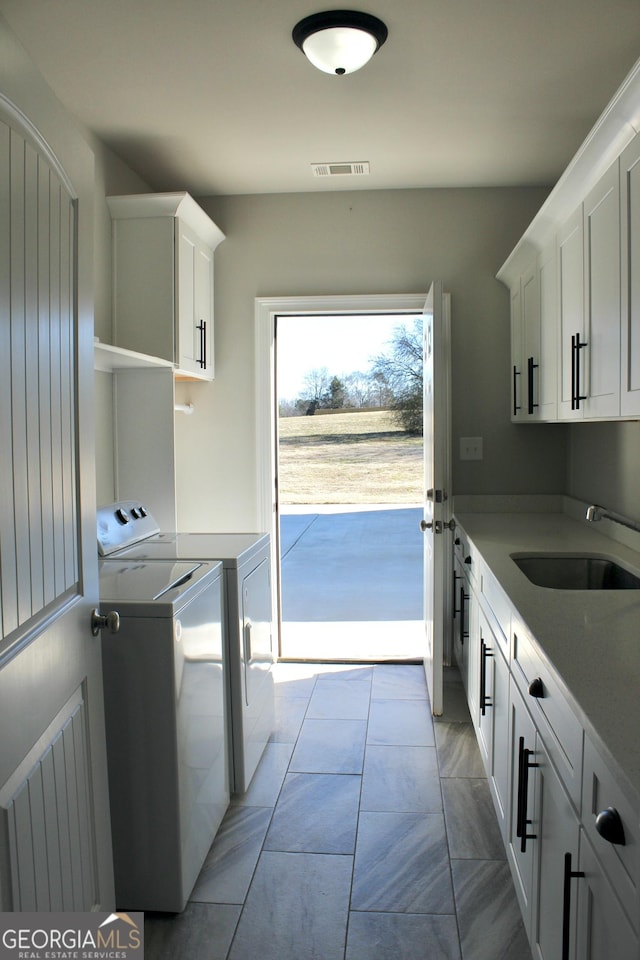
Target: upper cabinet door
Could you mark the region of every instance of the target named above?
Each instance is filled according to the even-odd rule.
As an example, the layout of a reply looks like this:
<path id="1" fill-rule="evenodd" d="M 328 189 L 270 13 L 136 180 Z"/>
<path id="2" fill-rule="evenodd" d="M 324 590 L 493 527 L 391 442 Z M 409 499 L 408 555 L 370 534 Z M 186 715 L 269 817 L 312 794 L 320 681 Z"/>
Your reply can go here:
<path id="1" fill-rule="evenodd" d="M 118 346 L 141 353 L 159 357 L 173 363 L 175 373 L 184 377 L 213 380 L 214 272 L 214 250 L 225 236 L 187 193 L 174 194 L 149 194 L 107 198 L 113 221 L 114 257 L 114 335 Z"/>
<path id="2" fill-rule="evenodd" d="M 585 298 L 585 334 L 587 345 L 579 351 L 584 354 L 586 374 L 584 412 L 585 418 L 610 418 L 620 416 L 620 213 L 619 165 L 616 161 L 584 200 Z"/>
<path id="3" fill-rule="evenodd" d="M 540 335 L 540 352 L 539 369 L 535 371 L 537 382 L 537 393 L 534 393 L 535 407 L 537 418 L 546 421 L 556 421 L 558 410 L 558 374 L 557 351 L 558 304 L 557 293 L 557 247 L 555 239 L 543 250 L 539 260 Z"/>
<path id="4" fill-rule="evenodd" d="M 182 373 L 213 379 L 212 350 L 213 326 L 213 253 L 198 237 L 193 230 L 180 220 L 176 220 L 176 238 L 178 262 L 177 267 L 178 283 L 177 296 L 178 312 L 176 320 L 177 326 L 177 344 L 176 361 Z"/>
<path id="5" fill-rule="evenodd" d="M 621 329 L 621 415 L 626 416 L 640 416 L 640 134 L 631 143 L 620 157 L 621 207 L 621 307 L 622 318 Z"/>
<path id="6" fill-rule="evenodd" d="M 577 419 L 583 417 L 583 412 L 577 405 L 577 397 L 585 395 L 584 373 L 585 369 L 583 356 L 584 350 L 584 269 L 583 246 L 583 212 L 581 206 L 563 226 L 558 236 L 559 336 L 558 345 L 559 411 L 560 419 Z"/>

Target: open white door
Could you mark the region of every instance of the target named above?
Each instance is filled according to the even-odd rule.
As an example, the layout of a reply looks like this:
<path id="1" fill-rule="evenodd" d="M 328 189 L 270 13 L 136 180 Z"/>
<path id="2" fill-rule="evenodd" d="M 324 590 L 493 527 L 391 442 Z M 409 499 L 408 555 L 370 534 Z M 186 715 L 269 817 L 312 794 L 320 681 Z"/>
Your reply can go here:
<path id="1" fill-rule="evenodd" d="M 443 711 L 443 668 L 445 660 L 445 639 L 449 630 L 449 591 L 451 562 L 451 543 L 448 534 L 451 508 L 450 401 L 450 301 L 449 294 L 443 294 L 441 282 L 433 282 L 423 310 L 424 378 L 424 508 L 422 526 L 424 534 L 424 605 L 426 648 L 424 664 L 433 715 L 440 716 Z"/>

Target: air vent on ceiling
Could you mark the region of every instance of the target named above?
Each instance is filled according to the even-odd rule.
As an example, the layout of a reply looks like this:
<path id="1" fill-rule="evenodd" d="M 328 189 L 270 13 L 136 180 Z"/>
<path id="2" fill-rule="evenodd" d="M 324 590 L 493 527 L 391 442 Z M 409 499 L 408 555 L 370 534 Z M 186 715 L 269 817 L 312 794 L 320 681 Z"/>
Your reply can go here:
<path id="1" fill-rule="evenodd" d="M 312 164 L 313 175 L 317 177 L 338 176 L 352 176 L 369 175 L 370 171 L 370 167 L 369 162 L 342 162 L 338 163 L 316 163 Z"/>

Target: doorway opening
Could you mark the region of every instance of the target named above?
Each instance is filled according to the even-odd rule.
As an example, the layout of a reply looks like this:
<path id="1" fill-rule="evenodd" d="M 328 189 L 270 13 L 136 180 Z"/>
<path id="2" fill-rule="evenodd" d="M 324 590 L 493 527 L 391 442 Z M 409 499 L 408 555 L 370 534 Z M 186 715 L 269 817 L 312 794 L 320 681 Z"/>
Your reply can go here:
<path id="1" fill-rule="evenodd" d="M 393 313 L 385 314 L 278 314 L 274 321 L 276 500 L 281 659 L 335 661 L 421 661 L 424 645 L 423 590 L 423 541 L 419 526 L 423 507 L 422 368 L 422 314 Z"/>

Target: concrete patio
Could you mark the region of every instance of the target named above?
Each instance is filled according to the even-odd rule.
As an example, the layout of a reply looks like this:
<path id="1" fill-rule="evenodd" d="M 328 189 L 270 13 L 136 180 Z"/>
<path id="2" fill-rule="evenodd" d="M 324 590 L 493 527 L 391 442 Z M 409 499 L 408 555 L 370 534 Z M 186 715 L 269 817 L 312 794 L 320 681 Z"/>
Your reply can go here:
<path id="1" fill-rule="evenodd" d="M 281 657 L 289 659 L 379 661 L 384 660 L 422 660 L 424 647 L 423 602 L 423 540 L 419 527 L 422 511 L 420 506 L 390 505 L 306 505 L 282 507 L 280 517 L 282 613 Z"/>

